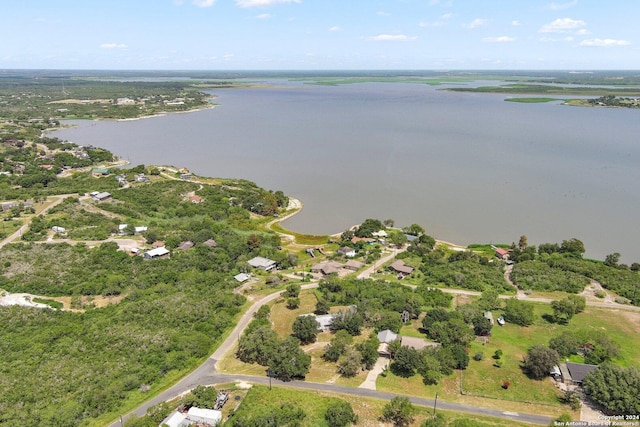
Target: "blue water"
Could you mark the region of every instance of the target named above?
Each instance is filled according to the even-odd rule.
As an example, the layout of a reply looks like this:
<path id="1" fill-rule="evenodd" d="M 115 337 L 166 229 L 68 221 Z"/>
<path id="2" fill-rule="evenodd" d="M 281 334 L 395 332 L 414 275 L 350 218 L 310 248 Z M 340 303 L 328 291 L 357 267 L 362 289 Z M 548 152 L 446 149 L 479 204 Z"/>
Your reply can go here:
<path id="1" fill-rule="evenodd" d="M 530 245 L 579 237 L 585 244 L 588 256 L 601 259 L 608 253 L 620 252 L 625 263 L 640 261 L 640 232 L 637 223 L 640 216 L 640 110 L 572 107 L 556 104 L 526 104 L 503 102 L 504 95 L 447 92 L 426 85 L 395 83 L 368 83 L 339 86 L 315 86 L 281 80 L 276 88 L 216 90 L 218 107 L 205 111 L 124 122 L 81 122 L 77 128 L 60 131 L 55 135 L 79 143 L 105 147 L 136 164 L 169 164 L 188 167 L 199 175 L 246 178 L 301 199 L 305 205 L 302 213 L 285 222 L 283 226 L 305 233 L 337 233 L 366 218 L 394 219 L 397 225 L 421 224 L 436 238 L 462 244 L 478 242 L 510 243 L 527 234 Z"/>

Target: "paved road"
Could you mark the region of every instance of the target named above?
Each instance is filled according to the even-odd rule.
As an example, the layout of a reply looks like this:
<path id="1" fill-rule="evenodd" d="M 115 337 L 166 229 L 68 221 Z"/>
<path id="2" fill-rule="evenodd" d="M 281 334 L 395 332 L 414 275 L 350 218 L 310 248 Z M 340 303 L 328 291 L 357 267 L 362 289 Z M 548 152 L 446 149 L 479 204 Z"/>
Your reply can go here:
<path id="1" fill-rule="evenodd" d="M 199 385 L 210 385 L 243 381 L 250 383 L 267 385 L 271 382 L 266 376 L 262 377 L 236 374 L 223 374 L 215 373 L 213 359 L 209 359 L 204 365 L 170 389 L 136 409 L 134 413 L 139 416 L 143 416 L 148 408 L 152 406 L 175 397 Z M 272 378 L 273 386 L 288 387 L 313 391 L 320 391 L 385 400 L 390 400 L 398 395 L 391 393 L 359 388 L 348 387 L 325 383 L 316 383 L 300 381 L 283 382 Z M 553 417 L 540 415 L 528 414 L 477 407 L 473 406 L 446 402 L 439 400 L 437 404 L 437 408 L 451 411 L 462 412 L 530 423 L 534 424 L 549 425 Z M 431 411 L 435 400 L 410 396 L 406 396 L 414 404 L 426 407 Z M 109 427 L 121 427 L 120 422 L 116 421 Z M 125 421 L 132 413 L 122 417 Z"/>
<path id="2" fill-rule="evenodd" d="M 221 374 L 216 372 L 216 364 L 233 348 L 242 332 L 253 318 L 253 314 L 263 305 L 279 297 L 285 291 L 283 290 L 264 297 L 253 304 L 243 315 L 234 329 L 214 353 L 199 367 L 176 384 L 149 401 L 123 416 L 123 421 L 133 414 L 140 416 L 145 415 L 148 408 L 176 397 L 199 385 L 208 385 L 240 381 L 262 384 L 269 384 L 269 378 L 236 374 Z M 273 383 L 279 386 L 293 387 L 308 390 L 317 390 L 366 397 L 389 400 L 396 396 L 395 394 L 372 390 L 340 386 L 333 384 L 298 381 L 284 382 L 273 379 Z M 472 406 L 438 401 L 438 408 L 483 415 L 487 415 L 507 419 L 538 424 L 548 425 L 551 421 L 551 417 L 528 414 L 521 414 Z M 433 400 L 408 396 L 414 404 L 432 407 L 434 403 Z M 318 283 L 302 285 L 302 289 L 309 289 L 316 288 Z M 111 423 L 109 427 L 121 427 L 120 420 Z"/>
<path id="3" fill-rule="evenodd" d="M 12 242 L 17 239 L 28 230 L 30 224 L 33 217 L 32 216 L 15 232 L 0 242 L 0 248 Z M 51 203 L 42 210 L 39 214 L 46 214 L 47 211 L 61 203 L 66 197 L 77 197 L 79 194 L 63 194 L 65 195 L 52 196 L 47 198 L 47 202 L 53 199 Z"/>

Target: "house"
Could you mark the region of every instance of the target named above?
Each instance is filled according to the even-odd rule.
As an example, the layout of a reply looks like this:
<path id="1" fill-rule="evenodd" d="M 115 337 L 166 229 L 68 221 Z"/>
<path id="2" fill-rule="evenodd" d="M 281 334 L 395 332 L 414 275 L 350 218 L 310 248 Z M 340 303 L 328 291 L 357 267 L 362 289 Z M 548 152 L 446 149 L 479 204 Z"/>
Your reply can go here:
<path id="1" fill-rule="evenodd" d="M 146 231 L 148 230 L 148 227 L 146 226 L 138 226 L 134 227 L 134 232 L 136 235 Z"/>
<path id="2" fill-rule="evenodd" d="M 397 334 L 392 331 L 388 329 L 381 331 L 377 334 L 377 336 L 378 340 L 382 343 L 389 343 L 394 341 L 398 339 L 398 334 Z"/>
<path id="3" fill-rule="evenodd" d="M 185 427 L 191 425 L 191 421 L 187 420 L 187 415 L 181 412 L 177 411 L 171 414 L 166 418 L 164 419 L 160 425 L 160 427 L 164 426 L 173 427 Z"/>
<path id="4" fill-rule="evenodd" d="M 321 331 L 326 331 L 330 329 L 334 319 L 335 315 L 332 314 L 320 315 L 311 314 L 311 316 L 314 316 L 316 321 L 318 322 L 318 330 Z"/>
<path id="5" fill-rule="evenodd" d="M 222 412 L 218 410 L 206 409 L 199 408 L 195 407 L 191 407 L 187 413 L 187 418 L 197 424 L 203 424 L 213 426 L 219 425 L 222 419 Z"/>
<path id="6" fill-rule="evenodd" d="M 250 279 L 252 275 L 244 273 L 240 273 L 236 275 L 234 277 L 235 281 L 236 280 L 241 283 L 242 283 Z"/>
<path id="7" fill-rule="evenodd" d="M 189 197 L 189 201 L 194 204 L 198 204 L 202 202 L 202 198 L 200 196 L 196 195 L 193 195 Z"/>
<path id="8" fill-rule="evenodd" d="M 367 244 L 371 244 L 375 243 L 376 240 L 372 238 L 365 238 L 357 237 L 358 236 L 354 237 L 351 240 L 352 243 L 355 244 L 359 242 L 363 242 Z"/>
<path id="9" fill-rule="evenodd" d="M 320 273 L 324 275 L 337 274 L 343 265 L 337 262 L 333 261 L 325 261 L 315 264 L 311 268 L 311 273 Z"/>
<path id="10" fill-rule="evenodd" d="M 372 236 L 378 238 L 383 238 L 388 237 L 388 235 L 385 230 L 378 230 L 380 231 L 372 232 Z"/>
<path id="11" fill-rule="evenodd" d="M 162 258 L 169 258 L 171 252 L 164 247 L 159 247 L 148 251 L 144 253 L 144 259 L 147 260 Z"/>
<path id="12" fill-rule="evenodd" d="M 163 241 L 154 241 L 156 242 L 152 243 L 152 248 L 160 248 L 165 247 L 165 242 Z"/>
<path id="13" fill-rule="evenodd" d="M 364 266 L 364 263 L 354 260 L 349 260 L 344 264 L 343 268 L 349 270 L 353 271 L 357 271 L 358 270 Z"/>
<path id="14" fill-rule="evenodd" d="M 190 180 L 192 176 L 190 173 L 183 173 L 181 174 L 180 175 L 180 179 L 185 180 Z"/>
<path id="15" fill-rule="evenodd" d="M 582 364 L 581 363 L 565 362 L 567 363 L 560 366 L 562 374 L 564 383 L 570 385 L 581 385 L 584 379 L 588 374 L 596 369 L 598 365 Z M 565 364 L 566 369 L 563 368 Z"/>
<path id="16" fill-rule="evenodd" d="M 401 339 L 401 346 L 406 347 L 414 348 L 416 350 L 421 350 L 427 347 L 435 347 L 440 344 L 436 342 L 429 342 L 421 338 L 403 336 Z"/>
<path id="17" fill-rule="evenodd" d="M 275 269 L 276 267 L 276 262 L 272 260 L 266 258 L 260 257 L 255 257 L 248 261 L 248 262 L 250 266 L 261 269 L 265 271 L 269 271 Z"/>
<path id="18" fill-rule="evenodd" d="M 185 413 L 178 411 L 174 412 L 169 416 L 163 420 L 159 426 L 177 427 L 200 426 L 211 426 L 211 427 L 219 425 L 222 419 L 222 413 L 218 410 L 205 409 L 196 407 L 192 407 Z"/>
<path id="19" fill-rule="evenodd" d="M 147 183 L 151 181 L 150 180 L 148 177 L 146 177 L 144 173 L 142 173 L 134 176 L 134 180 L 137 182 L 143 182 Z"/>
<path id="20" fill-rule="evenodd" d="M 193 247 L 194 245 L 195 244 L 191 241 L 186 241 L 184 242 L 183 242 L 175 249 L 184 251 L 189 249 Z"/>
<path id="21" fill-rule="evenodd" d="M 93 200 L 99 202 L 105 201 L 111 199 L 112 197 L 112 195 L 110 193 L 106 192 L 100 192 L 95 194 L 92 194 L 92 196 Z"/>
<path id="22" fill-rule="evenodd" d="M 389 264 L 389 268 L 397 273 L 399 278 L 402 278 L 409 275 L 413 273 L 414 269 L 414 268 L 410 266 L 405 264 L 404 261 L 400 260 L 395 260 L 390 266 Z"/>
<path id="23" fill-rule="evenodd" d="M 59 234 L 63 234 L 66 233 L 66 229 L 62 227 L 58 226 L 53 226 L 52 229 L 55 233 Z"/>
<path id="24" fill-rule="evenodd" d="M 349 258 L 357 256 L 356 255 L 356 250 L 352 248 L 345 246 L 340 248 L 336 251 L 337 253 Z"/>
<path id="25" fill-rule="evenodd" d="M 508 250 L 503 248 L 493 247 L 496 257 L 497 257 L 502 260 L 508 260 L 510 255 Z"/>
<path id="26" fill-rule="evenodd" d="M 124 235 L 126 234 L 126 230 L 128 226 L 128 224 L 119 224 L 118 227 L 118 234 L 120 235 Z"/>
<path id="27" fill-rule="evenodd" d="M 110 173 L 109 169 L 103 168 L 94 168 L 91 173 L 93 177 L 97 177 L 95 178 L 101 177 L 108 176 Z"/>
<path id="28" fill-rule="evenodd" d="M 208 241 L 203 242 L 203 244 L 211 248 L 213 248 L 217 247 L 217 242 L 215 240 L 211 239 L 207 240 Z"/>

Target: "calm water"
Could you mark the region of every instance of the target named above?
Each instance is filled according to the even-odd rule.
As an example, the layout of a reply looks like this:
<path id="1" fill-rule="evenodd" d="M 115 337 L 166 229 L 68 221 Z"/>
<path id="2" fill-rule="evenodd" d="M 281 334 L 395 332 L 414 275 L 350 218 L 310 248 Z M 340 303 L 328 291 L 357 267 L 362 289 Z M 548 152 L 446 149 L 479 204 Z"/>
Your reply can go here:
<path id="1" fill-rule="evenodd" d="M 502 95 L 444 92 L 423 84 L 356 84 L 332 87 L 288 83 L 279 88 L 217 90 L 219 107 L 206 111 L 125 122 L 81 122 L 77 128 L 57 132 L 56 136 L 81 144 L 92 144 L 104 147 L 135 163 L 184 165 L 199 175 L 248 178 L 269 189 L 280 190 L 305 202 L 303 212 L 283 224 L 290 229 L 310 233 L 336 233 L 366 218 L 394 219 L 397 225 L 420 224 L 437 238 L 463 244 L 475 242 L 513 242 L 525 233 L 530 243 L 555 242 L 574 237 L 584 240 L 588 256 L 603 259 L 606 254 L 620 251 L 624 262 L 640 261 L 640 166 L 640 110 L 571 107 L 554 104 L 524 104 L 504 102 Z"/>

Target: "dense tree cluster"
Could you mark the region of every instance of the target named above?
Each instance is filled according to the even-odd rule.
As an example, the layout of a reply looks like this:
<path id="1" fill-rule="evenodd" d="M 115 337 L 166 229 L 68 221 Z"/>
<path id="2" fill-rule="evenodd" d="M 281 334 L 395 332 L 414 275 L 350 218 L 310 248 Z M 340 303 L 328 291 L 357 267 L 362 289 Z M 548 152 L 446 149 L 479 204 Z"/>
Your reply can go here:
<path id="1" fill-rule="evenodd" d="M 583 387 L 587 395 L 596 402 L 604 407 L 611 415 L 640 415 L 640 396 L 637 391 L 640 390 L 640 370 L 635 367 L 624 368 L 610 363 L 601 364 L 595 371 L 589 373 L 583 381 Z"/>

